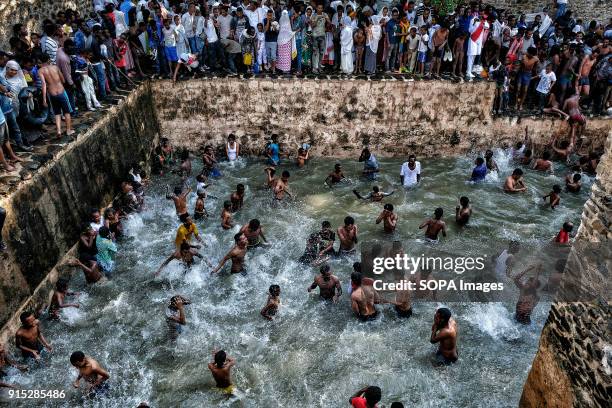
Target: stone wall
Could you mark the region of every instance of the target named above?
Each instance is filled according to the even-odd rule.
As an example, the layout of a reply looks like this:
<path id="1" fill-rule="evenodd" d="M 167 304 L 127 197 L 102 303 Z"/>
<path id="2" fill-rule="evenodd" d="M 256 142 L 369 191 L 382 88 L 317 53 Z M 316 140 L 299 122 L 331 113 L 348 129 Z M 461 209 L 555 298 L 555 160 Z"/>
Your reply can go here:
<path id="1" fill-rule="evenodd" d="M 585 205 L 579 230 L 564 272 L 565 276 L 561 286 L 561 296 L 565 297 L 570 292 L 579 302 L 558 302 L 553 304 L 541 336 L 539 348 L 524 388 L 520 403 L 520 407 L 569 407 L 584 408 L 609 406 L 612 383 L 612 372 L 609 365 L 612 360 L 612 338 L 610 326 L 612 300 L 610 296 L 612 292 L 610 274 L 612 244 L 612 137 L 607 139 L 606 152 L 599 166 L 597 181 L 593 185 L 590 198 Z"/>
<path id="2" fill-rule="evenodd" d="M 93 4 L 91 0 L 2 0 L 0 3 L 0 49 L 4 49 L 9 50 L 9 39 L 12 35 L 12 25 L 19 23 L 26 24 L 30 31 L 41 33 L 42 29 L 41 25 L 43 20 L 49 18 L 54 19 L 58 11 L 69 9 L 75 10 L 79 12 L 80 16 L 87 16 L 89 12 L 93 11 Z"/>
<path id="3" fill-rule="evenodd" d="M 455 84 L 438 81 L 415 81 L 303 80 L 299 81 L 263 79 L 251 80 L 214 78 L 180 82 L 173 86 L 169 81 L 156 82 L 153 86 L 157 109 L 162 125 L 162 134 L 176 145 L 198 151 L 205 143 L 223 147 L 228 133 L 234 132 L 242 145 L 242 152 L 259 155 L 271 133 L 280 134 L 281 148 L 294 154 L 299 144 L 306 142 L 312 145 L 312 154 L 339 157 L 356 157 L 364 144 L 369 144 L 376 154 L 382 156 L 405 156 L 412 152 L 421 157 L 450 156 L 459 155 L 471 151 L 512 144 L 524 138 L 525 128 L 536 146 L 548 144 L 552 134 L 567 135 L 569 127 L 566 121 L 548 119 L 506 118 L 492 119 L 490 112 L 493 95 L 493 83 L 477 83 Z M 594 148 L 602 148 L 610 127 L 610 122 L 605 120 L 589 120 L 585 135 Z"/>
<path id="4" fill-rule="evenodd" d="M 612 2 L 609 0 L 569 0 L 568 9 L 572 10 L 574 18 L 582 18 L 585 25 L 590 21 L 594 19 L 601 23 L 606 23 L 612 14 Z M 522 11 L 526 13 L 539 12 L 543 11 L 545 7 L 548 7 L 548 13 L 553 19 L 556 13 L 555 0 L 489 0 L 484 3 L 492 4 L 496 7 L 513 11 Z"/>
<path id="5" fill-rule="evenodd" d="M 9 248 L 0 258 L 0 325 L 4 324 L 38 288 L 37 298 L 33 300 L 35 304 L 45 300 L 56 276 L 49 277 L 49 271 L 75 243 L 91 208 L 104 206 L 110 202 L 133 164 L 142 161 L 148 162 L 152 149 L 159 135 L 159 127 L 155 114 L 149 86 L 143 85 L 105 115 L 102 119 L 38 171 L 33 178 L 22 183 L 15 192 L 0 202 L 7 212 L 7 218 L 3 233 L 3 237 Z"/>

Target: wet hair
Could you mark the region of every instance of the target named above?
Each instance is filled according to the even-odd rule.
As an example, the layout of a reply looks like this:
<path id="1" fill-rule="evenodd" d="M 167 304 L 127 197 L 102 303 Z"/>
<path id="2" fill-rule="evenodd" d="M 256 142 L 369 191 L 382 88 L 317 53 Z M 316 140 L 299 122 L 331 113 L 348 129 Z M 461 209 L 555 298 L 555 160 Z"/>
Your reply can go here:
<path id="1" fill-rule="evenodd" d="M 356 272 L 361 273 L 362 268 L 361 267 L 361 262 L 357 262 L 359 261 L 353 263 L 353 270 Z"/>
<path id="2" fill-rule="evenodd" d="M 560 185 L 556 184 L 552 187 L 553 192 L 557 193 L 557 194 L 561 192 L 561 188 Z"/>
<path id="3" fill-rule="evenodd" d="M 376 386 L 369 386 L 365 391 L 364 396 L 369 406 L 373 406 L 378 403 L 381 399 L 381 391 L 380 387 Z"/>
<path id="4" fill-rule="evenodd" d="M 200 174 L 196 176 L 196 180 L 199 182 L 205 182 L 206 180 L 206 176 L 204 174 Z"/>
<path id="5" fill-rule="evenodd" d="M 372 192 L 378 193 L 380 190 L 378 186 L 373 186 L 372 190 L 374 191 Z"/>
<path id="6" fill-rule="evenodd" d="M 481 166 L 485 162 L 484 158 L 480 157 L 477 157 L 475 163 L 476 161 L 476 165 Z"/>
<path id="7" fill-rule="evenodd" d="M 513 254 L 519 253 L 520 245 L 519 241 L 512 240 L 514 241 L 510 241 L 509 246 L 509 252 Z"/>
<path id="8" fill-rule="evenodd" d="M 199 199 L 200 198 L 204 198 L 206 195 L 205 191 L 201 190 L 200 190 L 196 193 Z"/>
<path id="9" fill-rule="evenodd" d="M 189 159 L 189 152 L 188 150 L 184 150 L 181 152 L 180 159 L 184 161 Z"/>
<path id="10" fill-rule="evenodd" d="M 236 137 L 235 134 L 231 133 L 228 137 L 228 140 L 233 141 L 235 141 Z"/>
<path id="11" fill-rule="evenodd" d="M 331 269 L 329 265 L 325 264 L 320 266 L 320 273 L 325 273 L 330 272 Z"/>
<path id="12" fill-rule="evenodd" d="M 330 222 L 326 220 L 327 221 L 323 221 L 321 225 L 322 225 L 322 228 L 329 228 L 331 227 L 331 223 Z"/>
<path id="13" fill-rule="evenodd" d="M 460 201 L 461 206 L 466 207 L 469 205 L 469 198 L 465 196 L 462 196 L 459 201 Z"/>
<path id="14" fill-rule="evenodd" d="M 514 170 L 512 174 L 514 176 L 522 176 L 523 174 L 523 170 L 519 168 L 518 168 L 514 169 Z"/>
<path id="15" fill-rule="evenodd" d="M 550 152 L 549 151 L 545 151 L 544 153 L 543 151 L 542 158 L 545 160 L 549 160 L 551 156 Z"/>
<path id="16" fill-rule="evenodd" d="M 232 204 L 231 201 L 224 201 L 223 205 L 224 209 L 229 209 L 227 210 L 231 209 Z"/>
<path id="17" fill-rule="evenodd" d="M 348 216 L 344 218 L 344 225 L 346 226 L 350 225 L 354 225 L 355 222 L 353 217 L 349 216 Z"/>
<path id="18" fill-rule="evenodd" d="M 33 316 L 33 313 L 30 311 L 25 311 L 20 314 L 20 320 L 22 324 L 25 324 L 26 320 L 31 316 Z"/>
<path id="19" fill-rule="evenodd" d="M 280 286 L 276 284 L 272 284 L 269 288 L 269 294 L 274 296 L 278 296 L 279 293 L 280 295 Z"/>
<path id="20" fill-rule="evenodd" d="M 341 164 L 340 163 L 336 163 L 334 167 L 336 169 L 341 168 Z"/>
<path id="21" fill-rule="evenodd" d="M 560 145 L 561 148 L 564 149 L 568 148 L 570 144 L 569 141 L 565 140 L 561 142 Z"/>
<path id="22" fill-rule="evenodd" d="M 392 204 L 388 203 L 386 204 L 385 204 L 383 208 L 388 211 L 392 212 L 394 207 L 393 206 Z"/>
<path id="23" fill-rule="evenodd" d="M 185 223 L 189 217 L 189 213 L 183 213 L 185 214 L 181 214 L 179 218 L 182 223 Z"/>
<path id="24" fill-rule="evenodd" d="M 103 226 L 98 230 L 98 234 L 102 237 L 105 238 L 109 238 L 110 234 L 110 231 L 108 227 L 104 226 Z"/>
<path id="25" fill-rule="evenodd" d="M 573 230 L 573 224 L 570 222 L 565 222 L 562 227 L 564 231 L 569 233 L 570 232 Z"/>
<path id="26" fill-rule="evenodd" d="M 404 408 L 404 407 L 403 403 L 396 401 L 391 404 L 390 408 Z"/>
<path id="27" fill-rule="evenodd" d="M 412 159 L 416 160 L 416 156 L 414 154 L 410 154 L 412 155 L 409 155 L 408 160 Z"/>
<path id="28" fill-rule="evenodd" d="M 182 192 L 182 187 L 178 186 L 177 185 L 174 189 L 174 194 L 176 195 L 180 195 Z"/>
<path id="29" fill-rule="evenodd" d="M 493 151 L 489 149 L 487 150 L 486 150 L 485 154 L 485 158 L 489 158 L 493 157 Z"/>
<path id="30" fill-rule="evenodd" d="M 351 275 L 351 281 L 357 285 L 358 286 L 360 286 L 362 282 L 362 274 L 359 272 L 353 272 Z"/>
<path id="31" fill-rule="evenodd" d="M 284 178 L 288 178 L 290 177 L 290 173 L 286 170 L 282 172 L 282 177 Z"/>
<path id="32" fill-rule="evenodd" d="M 221 350 L 217 352 L 214 357 L 215 364 L 217 365 L 217 368 L 223 368 L 223 366 L 226 360 L 226 355 L 225 351 Z"/>
<path id="33" fill-rule="evenodd" d="M 68 280 L 64 278 L 60 278 L 56 283 L 56 290 L 60 291 L 61 292 L 65 292 L 68 288 Z"/>
<path id="34" fill-rule="evenodd" d="M 444 307 L 437 309 L 436 313 L 440 315 L 441 319 L 442 319 L 441 324 L 444 325 L 447 323 L 452 315 L 450 309 Z"/>
<path id="35" fill-rule="evenodd" d="M 259 220 L 257 219 L 253 219 L 249 221 L 249 228 L 252 230 L 257 230 L 260 226 L 261 225 Z"/>
<path id="36" fill-rule="evenodd" d="M 278 135 L 276 134 L 272 134 L 271 138 L 273 141 L 277 141 L 278 139 Z"/>
<path id="37" fill-rule="evenodd" d="M 243 235 L 243 233 L 242 232 L 238 232 L 238 233 L 234 235 L 234 240 L 237 244 L 238 243 Z"/>
<path id="38" fill-rule="evenodd" d="M 563 273 L 565 269 L 566 261 L 566 259 L 560 259 L 556 261 L 555 266 L 555 271 L 559 273 Z"/>
<path id="39" fill-rule="evenodd" d="M 516 149 L 518 149 L 522 148 L 523 144 L 524 143 L 520 141 L 516 143 Z"/>
<path id="40" fill-rule="evenodd" d="M 70 357 L 70 362 L 72 365 L 76 365 L 76 363 L 78 363 L 82 362 L 85 358 L 85 354 L 81 351 L 76 351 L 72 353 Z"/>
<path id="41" fill-rule="evenodd" d="M 576 182 L 580 181 L 582 176 L 580 175 L 582 174 L 577 173 L 573 175 L 573 181 Z"/>
<path id="42" fill-rule="evenodd" d="M 245 188 L 244 184 L 240 183 L 241 184 L 237 184 L 237 190 L 244 190 Z"/>
<path id="43" fill-rule="evenodd" d="M 532 156 L 532 150 L 530 149 L 525 149 L 524 153 L 524 157 L 526 157 L 527 158 Z"/>
<path id="44" fill-rule="evenodd" d="M 191 245 L 185 241 L 183 241 L 180 246 L 180 251 L 190 250 L 191 249 Z"/>
<path id="45" fill-rule="evenodd" d="M 442 218 L 443 214 L 443 209 L 440 207 L 439 207 L 435 209 L 434 214 L 435 218 L 438 219 Z"/>

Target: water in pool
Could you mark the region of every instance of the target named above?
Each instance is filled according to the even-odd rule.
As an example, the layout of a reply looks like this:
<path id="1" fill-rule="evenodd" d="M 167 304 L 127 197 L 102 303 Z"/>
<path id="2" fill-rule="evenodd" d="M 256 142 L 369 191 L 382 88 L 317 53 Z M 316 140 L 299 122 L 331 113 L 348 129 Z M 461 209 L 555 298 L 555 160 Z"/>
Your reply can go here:
<path id="1" fill-rule="evenodd" d="M 432 367 L 431 358 L 437 347 L 429 343 L 430 330 L 437 303 L 416 303 L 413 318 L 401 321 L 390 307 L 379 307 L 382 316 L 376 321 L 361 324 L 352 314 L 346 291 L 336 305 L 319 301 L 317 294 L 306 292 L 317 270 L 297 264 L 308 235 L 319 230 L 321 221 L 329 220 L 335 230 L 347 214 L 355 218 L 362 241 L 388 239 L 374 222 L 382 205 L 358 201 L 350 190 L 369 191 L 374 183 L 360 180 L 361 162 L 341 160 L 345 173 L 353 183 L 328 189 L 323 182 L 335 163 L 333 159 L 313 159 L 303 170 L 287 165 L 291 172 L 290 187 L 297 197 L 287 207 L 271 208 L 271 191 L 264 189 L 263 166 L 258 162 L 222 163 L 223 177 L 213 181 L 207 192 L 220 198 L 205 202 L 211 218 L 196 222 L 207 246 L 201 251 L 215 266 L 231 246 L 238 226 L 228 232 L 219 227 L 222 203 L 239 182 L 247 186 L 245 206 L 233 220 L 240 226 L 257 217 L 272 247 L 254 250 L 247 255 L 248 275 L 230 275 L 227 270 L 211 278 L 209 266 L 200 261 L 188 271 L 174 261 L 155 279 L 153 273 L 173 250 L 175 231 L 179 224 L 172 203 L 164 198 L 165 186 L 179 183 L 178 175 L 156 176 L 147 191 L 145 210 L 125 221 L 126 236 L 120 241 L 116 272 L 110 281 L 87 287 L 80 273 L 71 280 L 71 289 L 81 291 L 80 309 L 63 309 L 61 322 L 43 322 L 43 331 L 55 350 L 43 365 L 24 374 L 12 372 L 6 380 L 27 389 L 66 389 L 66 400 L 39 402 L 43 406 L 133 407 L 144 400 L 157 407 L 344 407 L 352 393 L 368 384 L 382 387 L 384 407 L 397 400 L 411 407 L 516 407 L 550 306 L 542 302 L 536 307 L 529 326 L 518 325 L 513 319 L 514 303 L 454 303 L 449 305 L 459 326 L 459 363 L 448 367 Z M 399 186 L 400 159 L 380 159 L 382 172 L 376 184 L 386 191 L 397 190 L 386 202 L 393 203 L 400 219 L 394 238 L 408 248 L 421 245 L 419 223 L 432 214 L 434 207 L 444 207 L 449 236 L 439 244 L 440 249 L 471 252 L 513 239 L 535 248 L 555 235 L 565 220 L 577 223 L 591 183 L 587 179 L 580 195 L 562 194 L 562 205 L 554 211 L 543 207 L 541 198 L 555 183 L 563 184 L 564 166 L 555 164 L 555 176 L 526 170 L 528 193 L 511 197 L 500 190 L 504 178 L 513 168 L 500 150 L 495 153 L 501 174 L 475 186 L 465 182 L 471 171 L 473 158 L 422 160 L 422 185 L 408 193 Z M 80 349 L 100 362 L 111 373 L 110 389 L 103 397 L 82 401 L 80 391 L 71 387 L 77 373 L 69 362 L 70 353 Z M 217 391 L 207 366 L 214 348 L 222 348 L 238 362 L 232 373 L 237 393 L 229 397 Z M 168 340 L 164 312 L 171 295 L 182 294 L 194 302 L 186 307 L 187 325 L 175 343 Z M 273 323 L 262 318 L 259 313 L 266 300 L 268 286 L 280 284 L 282 305 Z M 459 196 L 469 195 L 474 211 L 470 228 L 460 231 L 452 221 Z M 353 262 L 332 259 L 330 266 L 346 290 Z M 191 194 L 189 207 L 191 212 L 196 198 Z M 28 401 L 16 406 L 33 406 Z"/>

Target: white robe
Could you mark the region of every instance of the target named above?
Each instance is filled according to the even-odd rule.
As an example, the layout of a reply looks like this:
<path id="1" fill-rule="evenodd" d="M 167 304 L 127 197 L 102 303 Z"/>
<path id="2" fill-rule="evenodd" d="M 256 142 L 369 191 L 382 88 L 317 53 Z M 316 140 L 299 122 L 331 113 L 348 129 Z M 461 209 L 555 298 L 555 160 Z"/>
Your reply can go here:
<path id="1" fill-rule="evenodd" d="M 473 19 L 469 29 L 470 32 L 467 53 L 467 55 L 480 55 L 482 50 L 484 35 L 487 30 L 489 26 L 488 22 L 484 21 L 484 26 L 481 32 L 476 41 L 473 41 L 471 34 L 476 31 L 480 24 L 480 22 L 475 22 Z"/>
<path id="2" fill-rule="evenodd" d="M 351 74 L 354 68 L 353 65 L 353 56 L 352 52 L 353 46 L 353 31 L 351 26 L 345 26 L 341 31 L 340 35 L 341 51 L 341 69 L 343 73 L 347 74 Z"/>

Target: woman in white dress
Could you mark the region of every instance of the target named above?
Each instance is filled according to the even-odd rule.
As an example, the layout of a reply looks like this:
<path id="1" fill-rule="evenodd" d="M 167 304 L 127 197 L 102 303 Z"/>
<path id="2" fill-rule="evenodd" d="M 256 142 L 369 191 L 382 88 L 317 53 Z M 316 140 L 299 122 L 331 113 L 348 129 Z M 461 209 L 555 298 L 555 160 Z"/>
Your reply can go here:
<path id="1" fill-rule="evenodd" d="M 181 17 L 178 14 L 174 16 L 174 21 L 176 36 L 176 43 L 177 55 L 187 54 L 191 53 L 188 40 L 186 36 L 186 32 L 184 27 L 181 21 Z"/>

